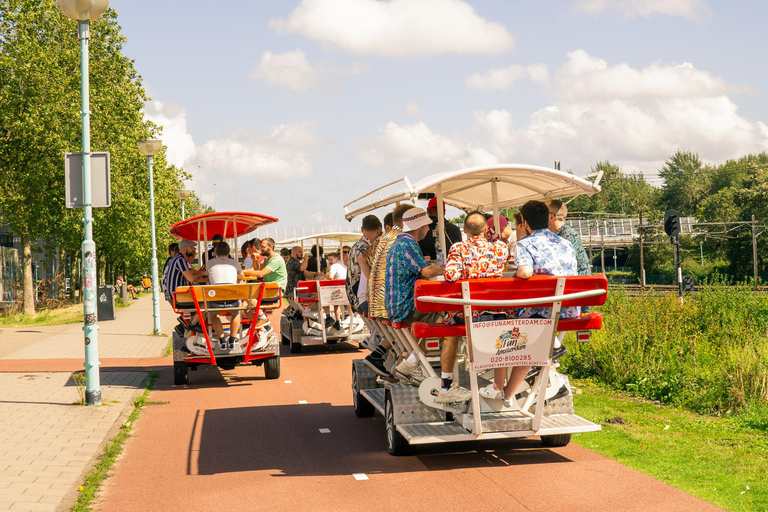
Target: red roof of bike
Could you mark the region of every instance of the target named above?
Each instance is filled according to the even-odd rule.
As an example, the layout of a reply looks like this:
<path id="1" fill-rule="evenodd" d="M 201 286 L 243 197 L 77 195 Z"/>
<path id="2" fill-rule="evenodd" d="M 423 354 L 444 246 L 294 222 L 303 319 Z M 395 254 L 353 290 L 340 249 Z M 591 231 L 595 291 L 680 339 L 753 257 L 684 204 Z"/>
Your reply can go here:
<path id="1" fill-rule="evenodd" d="M 277 218 L 255 213 L 241 212 L 215 212 L 189 218 L 173 224 L 169 229 L 170 234 L 179 239 L 187 239 L 195 241 L 209 241 L 214 235 L 219 234 L 226 239 L 244 235 L 254 231 L 258 228 L 278 221 Z"/>

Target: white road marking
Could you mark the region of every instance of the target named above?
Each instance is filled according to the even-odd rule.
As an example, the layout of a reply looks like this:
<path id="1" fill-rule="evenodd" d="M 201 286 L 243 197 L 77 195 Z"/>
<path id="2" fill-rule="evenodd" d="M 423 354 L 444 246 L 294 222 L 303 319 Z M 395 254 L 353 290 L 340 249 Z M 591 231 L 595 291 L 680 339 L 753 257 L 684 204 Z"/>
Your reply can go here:
<path id="1" fill-rule="evenodd" d="M 367 480 L 369 479 L 366 474 L 362 473 L 356 473 L 358 474 L 353 474 L 354 479 L 359 481 L 362 480 Z"/>

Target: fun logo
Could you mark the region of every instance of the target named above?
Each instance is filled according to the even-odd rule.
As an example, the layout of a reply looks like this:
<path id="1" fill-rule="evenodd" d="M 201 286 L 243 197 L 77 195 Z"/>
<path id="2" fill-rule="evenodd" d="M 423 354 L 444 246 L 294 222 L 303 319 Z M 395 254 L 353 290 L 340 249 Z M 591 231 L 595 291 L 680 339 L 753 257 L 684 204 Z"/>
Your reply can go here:
<path id="1" fill-rule="evenodd" d="M 333 290 L 330 297 L 331 300 L 341 300 L 343 297 L 341 290 L 336 289 L 338 290 Z"/>
<path id="2" fill-rule="evenodd" d="M 527 344 L 527 334 L 524 332 L 520 332 L 519 327 L 515 326 L 512 330 L 503 332 L 495 341 L 495 348 L 499 354 L 514 351 L 521 350 L 525 348 Z"/>

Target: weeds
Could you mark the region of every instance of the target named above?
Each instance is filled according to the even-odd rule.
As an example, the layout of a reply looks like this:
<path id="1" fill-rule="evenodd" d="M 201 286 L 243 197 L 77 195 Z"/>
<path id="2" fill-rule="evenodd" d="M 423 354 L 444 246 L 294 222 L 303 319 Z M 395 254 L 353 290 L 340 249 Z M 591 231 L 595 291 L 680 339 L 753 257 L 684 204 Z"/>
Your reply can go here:
<path id="1" fill-rule="evenodd" d="M 741 412 L 752 418 L 753 424 L 768 430 L 768 420 L 758 420 L 768 412 L 765 402 L 768 398 L 768 297 L 754 293 L 746 284 L 727 287 L 716 281 L 701 286 L 699 293 L 687 296 L 682 306 L 676 296 L 650 293 L 637 297 L 629 297 L 621 290 L 610 293 L 606 304 L 601 308 L 604 315 L 604 328 L 594 333 L 591 343 L 583 345 L 569 344 L 571 356 L 563 360 L 566 371 L 577 377 L 589 377 L 653 400 L 684 406 L 697 412 L 720 415 L 729 412 Z"/>
<path id="2" fill-rule="evenodd" d="M 85 406 L 86 400 L 86 390 L 87 378 L 84 372 L 78 372 L 72 374 L 72 378 L 75 384 L 79 399 L 78 403 Z"/>

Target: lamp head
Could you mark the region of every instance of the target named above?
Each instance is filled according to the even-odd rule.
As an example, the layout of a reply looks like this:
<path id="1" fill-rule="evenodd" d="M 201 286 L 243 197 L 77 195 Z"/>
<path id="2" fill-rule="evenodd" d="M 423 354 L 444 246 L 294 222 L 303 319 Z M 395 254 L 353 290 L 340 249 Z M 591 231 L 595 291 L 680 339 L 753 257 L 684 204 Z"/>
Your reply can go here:
<path id="1" fill-rule="evenodd" d="M 179 189 L 178 189 L 174 191 L 177 198 L 177 199 L 181 200 L 185 200 L 189 198 L 192 192 L 191 190 Z"/>
<path id="2" fill-rule="evenodd" d="M 61 11 L 69 18 L 76 21 L 95 21 L 105 12 L 109 5 L 109 0 L 58 0 L 58 5 Z"/>
<path id="3" fill-rule="evenodd" d="M 139 149 L 145 156 L 154 156 L 159 152 L 162 147 L 162 141 L 157 139 L 148 139 L 144 140 L 140 140 L 136 143 Z"/>

